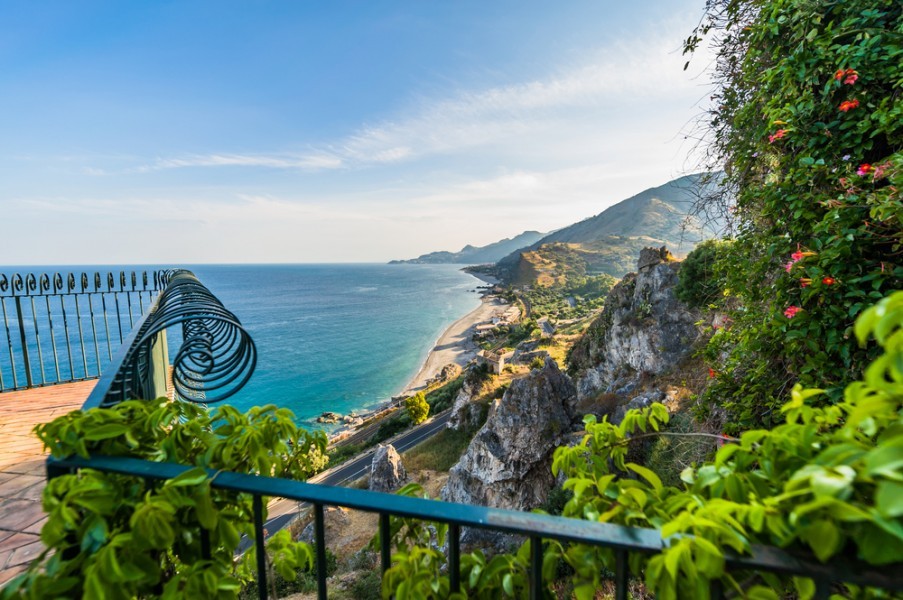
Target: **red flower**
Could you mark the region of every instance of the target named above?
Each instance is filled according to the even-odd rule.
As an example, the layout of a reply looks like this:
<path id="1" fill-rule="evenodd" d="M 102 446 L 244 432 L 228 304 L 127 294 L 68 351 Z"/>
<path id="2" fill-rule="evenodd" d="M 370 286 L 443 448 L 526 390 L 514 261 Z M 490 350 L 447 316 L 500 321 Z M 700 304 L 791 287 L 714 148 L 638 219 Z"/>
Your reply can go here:
<path id="1" fill-rule="evenodd" d="M 858 107 L 860 102 L 856 99 L 844 101 L 839 105 L 839 110 L 842 112 L 847 112 Z"/>
<path id="2" fill-rule="evenodd" d="M 790 255 L 793 262 L 797 262 L 803 258 L 804 256 L 803 252 L 799 250 L 798 250 Z"/>
<path id="3" fill-rule="evenodd" d="M 828 276 L 827 276 L 822 279 L 822 284 L 823 284 L 827 286 L 833 285 L 836 283 L 836 279 L 832 277 Z"/>
<path id="4" fill-rule="evenodd" d="M 801 278 L 800 281 L 800 286 L 804 288 L 809 287 L 810 284 L 811 286 L 811 279 L 809 278 Z"/>
<path id="5" fill-rule="evenodd" d="M 840 69 L 835 72 L 834 77 L 835 80 L 839 81 L 843 80 L 843 84 L 849 85 L 853 85 L 858 79 L 858 72 L 853 69 Z"/>
<path id="6" fill-rule="evenodd" d="M 717 374 L 716 373 L 712 368 L 709 368 L 708 371 L 709 378 L 715 378 Z"/>
<path id="7" fill-rule="evenodd" d="M 791 319 L 803 309 L 794 305 L 790 305 L 784 312 L 785 317 Z"/>
<path id="8" fill-rule="evenodd" d="M 777 140 L 783 138 L 789 131 L 784 129 L 779 129 L 773 134 L 768 136 L 769 143 L 773 143 Z"/>
<path id="9" fill-rule="evenodd" d="M 875 171 L 875 168 L 871 165 L 867 163 L 862 163 L 857 171 L 857 175 L 864 176 Z"/>

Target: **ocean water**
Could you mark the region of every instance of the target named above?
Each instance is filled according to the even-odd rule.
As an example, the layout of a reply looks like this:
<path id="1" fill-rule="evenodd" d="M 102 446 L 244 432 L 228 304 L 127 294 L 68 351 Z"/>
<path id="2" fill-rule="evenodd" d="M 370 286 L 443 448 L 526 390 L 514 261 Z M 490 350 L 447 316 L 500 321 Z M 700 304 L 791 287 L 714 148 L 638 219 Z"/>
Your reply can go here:
<path id="1" fill-rule="evenodd" d="M 482 282 L 453 265 L 419 265 L 333 264 L 325 265 L 201 265 L 188 267 L 241 321 L 255 342 L 259 353 L 257 369 L 246 387 L 226 402 L 244 410 L 255 405 L 272 403 L 292 409 L 301 422 L 309 422 L 325 411 L 343 413 L 373 407 L 399 393 L 416 374 L 438 337 L 449 325 L 479 305 L 479 295 L 469 292 Z"/>
<path id="2" fill-rule="evenodd" d="M 253 377 L 239 393 L 224 401 L 242 410 L 269 402 L 292 409 L 301 424 L 308 424 L 325 411 L 344 413 L 373 407 L 400 393 L 416 374 L 438 337 L 449 325 L 479 305 L 479 296 L 471 291 L 482 282 L 453 265 L 321 264 L 317 265 L 186 265 L 240 320 L 256 344 L 259 359 Z M 84 354 L 77 345 L 69 355 L 60 325 L 63 320 L 58 297 L 50 304 L 56 329 L 62 378 L 96 372 L 98 363 L 104 368 L 118 347 L 118 327 L 111 299 L 106 312 L 95 295 L 90 302 L 83 296 L 80 316 L 76 318 L 72 297 L 67 298 L 70 339 L 79 327 L 86 340 Z M 34 371 L 42 362 L 51 381 L 53 368 L 46 314 L 39 311 L 37 321 L 26 317 L 25 330 Z M 87 273 L 93 279 L 93 272 L 150 271 L 156 267 L 82 266 L 74 267 L 0 267 L 1 273 Z M 0 379 L 11 385 L 12 379 L 9 344 L 0 343 Z M 9 322 L 11 339 L 17 340 L 19 335 L 14 312 Z M 43 360 L 38 362 L 38 343 L 32 331 L 41 329 Z M 21 356 L 15 364 L 20 384 L 25 380 Z M 6 310 L 16 310 L 11 298 L 4 299 Z M 181 338 L 177 332 L 169 338 L 172 347 Z M 128 333 L 129 317 L 126 312 L 122 330 Z M 134 301 L 135 319 L 141 314 L 138 302 Z M 112 342 L 107 344 L 105 331 L 111 331 Z M 98 344 L 94 344 L 93 330 L 97 329 Z M 118 298 L 124 309 L 125 297 Z M 143 307 L 150 299 L 145 294 Z"/>

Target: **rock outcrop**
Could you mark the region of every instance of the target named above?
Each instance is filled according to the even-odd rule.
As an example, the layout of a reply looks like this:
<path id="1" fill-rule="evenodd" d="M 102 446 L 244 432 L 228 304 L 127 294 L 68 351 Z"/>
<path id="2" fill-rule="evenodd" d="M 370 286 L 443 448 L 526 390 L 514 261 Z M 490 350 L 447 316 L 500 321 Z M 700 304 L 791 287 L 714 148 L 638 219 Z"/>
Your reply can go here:
<path id="1" fill-rule="evenodd" d="M 550 467 L 553 451 L 571 430 L 575 414 L 576 389 L 568 377 L 559 370 L 554 360 L 547 359 L 543 368 L 532 371 L 528 376 L 514 381 L 504 395 L 491 409 L 485 425 L 481 428 L 460 460 L 450 471 L 448 483 L 441 494 L 444 500 L 455 502 L 521 510 L 529 510 L 543 503 L 554 482 Z"/>
<path id="2" fill-rule="evenodd" d="M 408 478 L 400 456 L 394 446 L 390 445 L 379 445 L 374 453 L 371 468 L 369 489 L 373 491 L 386 492 L 393 492 L 403 485 Z"/>
<path id="3" fill-rule="evenodd" d="M 487 376 L 486 372 L 479 369 L 471 369 L 467 374 L 453 404 L 450 417 L 448 423 L 448 427 L 457 431 L 471 431 L 480 426 L 485 415 L 486 403 L 477 401 L 487 392 L 486 383 Z"/>
<path id="4" fill-rule="evenodd" d="M 661 374 L 671 369 L 687 356 L 701 332 L 696 324 L 701 316 L 679 301 L 674 294 L 680 262 L 675 261 L 666 248 L 645 248 L 640 254 L 637 273 L 628 274 L 609 294 L 603 312 L 574 347 L 570 360 L 570 368 L 577 373 L 578 413 L 608 414 L 614 408 L 610 398 L 600 403 L 600 396 L 615 394 L 625 402 L 631 398 L 634 390 L 643 376 Z"/>

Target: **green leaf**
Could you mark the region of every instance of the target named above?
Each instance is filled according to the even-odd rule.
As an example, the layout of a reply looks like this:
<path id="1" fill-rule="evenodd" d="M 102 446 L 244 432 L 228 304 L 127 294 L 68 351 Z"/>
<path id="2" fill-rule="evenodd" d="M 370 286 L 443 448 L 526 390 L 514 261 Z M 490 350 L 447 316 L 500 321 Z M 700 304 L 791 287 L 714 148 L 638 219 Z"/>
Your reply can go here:
<path id="1" fill-rule="evenodd" d="M 749 600 L 779 600 L 778 594 L 771 588 L 759 585 L 750 587 L 746 594 L 746 598 Z"/>
<path id="2" fill-rule="evenodd" d="M 820 561 L 825 562 L 838 551 L 842 541 L 842 537 L 837 527 L 833 522 L 823 519 L 814 522 L 805 529 L 801 535 L 806 540 L 816 556 Z"/>
<path id="3" fill-rule="evenodd" d="M 903 484 L 895 481 L 883 481 L 878 484 L 875 499 L 875 504 L 878 511 L 885 517 L 897 517 L 903 515 Z"/>
<path id="4" fill-rule="evenodd" d="M 591 582 L 584 582 L 574 586 L 573 592 L 577 600 L 594 600 L 596 590 L 594 584 Z"/>
<path id="5" fill-rule="evenodd" d="M 800 600 L 810 600 L 815 596 L 816 588 L 814 581 L 810 578 L 794 576 L 793 579 L 794 586 L 800 596 Z"/>
<path id="6" fill-rule="evenodd" d="M 660 478 L 650 469 L 634 463 L 627 463 L 626 467 L 635 472 L 648 481 L 655 491 L 659 493 L 663 490 L 663 485 Z"/>
<path id="7" fill-rule="evenodd" d="M 514 584 L 513 577 L 511 573 L 506 573 L 504 576 L 502 581 L 503 589 L 508 596 L 514 597 Z"/>
<path id="8" fill-rule="evenodd" d="M 178 476 L 167 481 L 167 485 L 170 487 L 185 487 L 201 485 L 208 477 L 207 473 L 202 468 L 195 468 L 184 472 Z"/>

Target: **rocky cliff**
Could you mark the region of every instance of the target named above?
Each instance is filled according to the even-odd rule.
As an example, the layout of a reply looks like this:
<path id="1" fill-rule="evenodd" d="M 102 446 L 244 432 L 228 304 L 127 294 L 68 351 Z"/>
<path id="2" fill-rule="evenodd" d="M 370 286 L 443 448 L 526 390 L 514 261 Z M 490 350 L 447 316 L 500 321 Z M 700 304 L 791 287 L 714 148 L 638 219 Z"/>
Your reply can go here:
<path id="1" fill-rule="evenodd" d="M 576 390 L 569 378 L 559 370 L 554 360 L 547 359 L 542 369 L 536 369 L 524 378 L 514 381 L 501 399 L 492 406 L 485 425 L 481 428 L 458 463 L 451 469 L 448 482 L 441 497 L 448 501 L 522 510 L 532 509 L 544 502 L 553 484 L 553 477 L 550 469 L 552 453 L 570 431 L 576 416 L 574 409 Z"/>
<path id="2" fill-rule="evenodd" d="M 578 394 L 577 412 L 601 415 L 610 413 L 619 402 L 630 400 L 633 391 L 644 377 L 658 375 L 670 370 L 688 355 L 700 334 L 697 324 L 701 315 L 678 301 L 674 294 L 680 262 L 676 262 L 665 247 L 642 249 L 635 273 L 628 274 L 609 294 L 603 312 L 574 347 L 569 360 L 570 371 L 575 376 Z M 618 395 L 616 399 L 601 397 L 606 394 Z"/>

